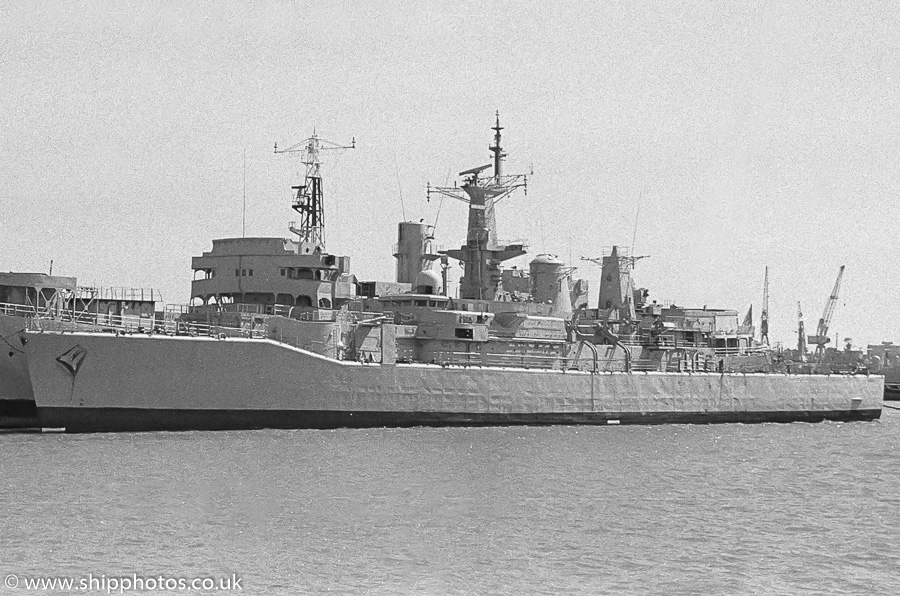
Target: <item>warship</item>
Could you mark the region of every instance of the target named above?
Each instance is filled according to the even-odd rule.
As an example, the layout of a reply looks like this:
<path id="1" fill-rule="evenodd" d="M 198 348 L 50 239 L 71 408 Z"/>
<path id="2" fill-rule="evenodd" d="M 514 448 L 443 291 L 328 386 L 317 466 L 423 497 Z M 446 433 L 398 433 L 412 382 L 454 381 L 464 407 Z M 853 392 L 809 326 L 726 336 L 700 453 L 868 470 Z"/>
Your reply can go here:
<path id="1" fill-rule="evenodd" d="M 710 423 L 872 420 L 882 413 L 883 377 L 863 374 L 790 374 L 773 350 L 755 342 L 753 325 L 739 324 L 736 310 L 685 307 L 651 301 L 648 290 L 635 286 L 632 273 L 639 256 L 614 245 L 592 260 L 602 269 L 596 309 L 587 305 L 589 284 L 553 254 L 536 255 L 526 270 L 502 265 L 528 252 L 525 243 L 498 240 L 496 203 L 528 184 L 526 175 L 506 174 L 498 114 L 489 164 L 461 171 L 461 185 L 428 188 L 429 193 L 461 200 L 468 208 L 467 238 L 458 249 L 434 250 L 434 228 L 423 222 L 401 222 L 398 229 L 395 281 L 365 281 L 350 272 L 350 258 L 327 253 L 324 240 L 324 198 L 319 153 L 333 146 L 315 136 L 278 153 L 299 153 L 307 169 L 291 200 L 302 221 L 289 225 L 296 238 L 231 238 L 212 240 L 212 250 L 192 259 L 191 304 L 157 313 L 153 325 L 110 333 L 95 329 L 54 329 L 45 319 L 31 318 L 22 338 L 36 425 L 71 432 L 119 431 L 502 425 Z M 463 266 L 457 296 L 450 296 L 448 274 L 451 261 Z"/>
<path id="2" fill-rule="evenodd" d="M 51 266 L 51 274 L 14 272 L 0 272 L 0 373 L 0 428 L 33 426 L 36 421 L 36 413 L 24 348 L 27 342 L 26 329 L 127 331 L 154 327 L 155 305 L 162 298 L 156 290 L 137 288 L 79 286 L 75 277 L 53 276 Z"/>

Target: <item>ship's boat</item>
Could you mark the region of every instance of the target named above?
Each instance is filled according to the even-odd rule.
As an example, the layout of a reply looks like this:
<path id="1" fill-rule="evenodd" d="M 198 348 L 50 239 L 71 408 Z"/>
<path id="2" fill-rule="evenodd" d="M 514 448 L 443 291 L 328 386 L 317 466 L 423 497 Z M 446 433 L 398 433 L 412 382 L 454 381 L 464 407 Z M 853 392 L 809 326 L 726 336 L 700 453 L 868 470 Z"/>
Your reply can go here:
<path id="1" fill-rule="evenodd" d="M 350 273 L 349 258 L 327 253 L 323 238 L 322 184 L 318 159 L 320 140 L 314 136 L 302 144 L 307 171 L 292 204 L 303 220 L 291 229 L 298 238 L 237 238 L 214 240 L 212 250 L 194 258 L 190 306 L 170 308 L 150 326 L 114 334 L 85 330 L 62 332 L 33 325 L 23 336 L 34 409 L 39 426 L 81 431 L 358 427 L 433 425 L 691 423 L 868 420 L 881 416 L 883 377 L 863 374 L 795 374 L 774 349 L 755 343 L 752 325 L 740 324 L 736 310 L 685 307 L 651 301 L 647 289 L 635 287 L 631 273 L 639 257 L 620 247 L 608 247 L 595 262 L 602 268 L 597 308 L 587 307 L 588 284 L 554 255 L 537 255 L 526 270 L 502 267 L 505 261 L 528 253 L 525 243 L 498 240 L 495 204 L 526 184 L 525 176 L 504 174 L 499 120 L 494 128 L 493 163 L 461 172 L 461 185 L 428 189 L 468 204 L 468 236 L 461 248 L 433 251 L 433 228 L 422 222 L 402 222 L 394 252 L 398 264 L 395 282 L 362 281 Z M 451 260 L 463 265 L 458 296 L 448 296 L 448 271 Z"/>

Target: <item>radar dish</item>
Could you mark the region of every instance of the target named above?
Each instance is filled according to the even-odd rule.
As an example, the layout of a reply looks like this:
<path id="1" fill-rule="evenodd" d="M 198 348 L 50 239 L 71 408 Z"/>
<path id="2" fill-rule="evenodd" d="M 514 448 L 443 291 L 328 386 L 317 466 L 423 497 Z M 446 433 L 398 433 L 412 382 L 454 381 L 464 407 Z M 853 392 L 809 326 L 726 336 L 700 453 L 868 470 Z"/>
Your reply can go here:
<path id="1" fill-rule="evenodd" d="M 488 164 L 486 165 L 470 169 L 459 173 L 459 176 L 464 176 L 472 174 L 478 174 L 487 169 L 492 167 L 492 164 Z"/>

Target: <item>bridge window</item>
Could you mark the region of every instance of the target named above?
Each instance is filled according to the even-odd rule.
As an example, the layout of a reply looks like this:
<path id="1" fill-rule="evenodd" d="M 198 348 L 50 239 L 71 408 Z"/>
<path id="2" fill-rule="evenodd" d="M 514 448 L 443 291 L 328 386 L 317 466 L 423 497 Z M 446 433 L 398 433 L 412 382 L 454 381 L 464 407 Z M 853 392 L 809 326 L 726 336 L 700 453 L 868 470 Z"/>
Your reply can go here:
<path id="1" fill-rule="evenodd" d="M 455 337 L 461 339 L 473 339 L 474 335 L 473 333 L 473 329 L 459 328 L 455 328 Z"/>

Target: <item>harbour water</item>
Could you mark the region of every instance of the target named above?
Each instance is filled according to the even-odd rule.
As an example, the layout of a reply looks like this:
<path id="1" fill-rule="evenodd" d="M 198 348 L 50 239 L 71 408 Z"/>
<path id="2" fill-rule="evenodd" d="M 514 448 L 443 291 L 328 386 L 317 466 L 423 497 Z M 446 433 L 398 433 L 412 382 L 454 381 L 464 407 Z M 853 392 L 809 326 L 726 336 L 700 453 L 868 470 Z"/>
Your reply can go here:
<path id="1" fill-rule="evenodd" d="M 5 510 L 0 527 L 0 576 L 16 575 L 18 587 L 0 587 L 0 594 L 50 593 L 24 588 L 25 578 L 94 577 L 239 578 L 243 594 L 900 594 L 900 411 L 886 409 L 880 422 L 854 423 L 612 427 L 542 427 L 61 435 L 0 435 L 0 498 Z"/>

